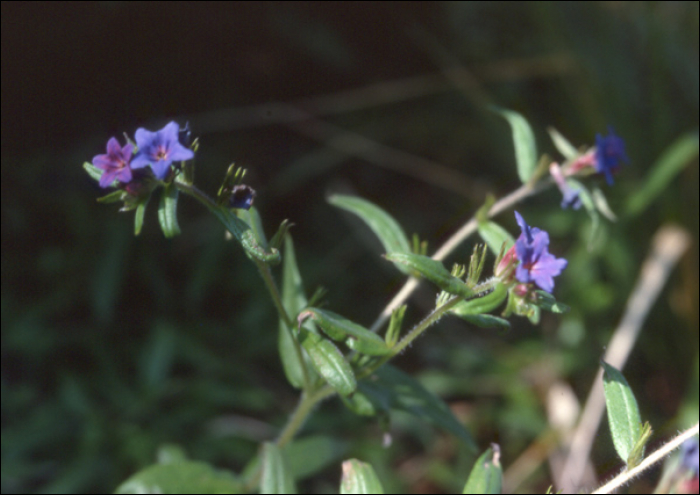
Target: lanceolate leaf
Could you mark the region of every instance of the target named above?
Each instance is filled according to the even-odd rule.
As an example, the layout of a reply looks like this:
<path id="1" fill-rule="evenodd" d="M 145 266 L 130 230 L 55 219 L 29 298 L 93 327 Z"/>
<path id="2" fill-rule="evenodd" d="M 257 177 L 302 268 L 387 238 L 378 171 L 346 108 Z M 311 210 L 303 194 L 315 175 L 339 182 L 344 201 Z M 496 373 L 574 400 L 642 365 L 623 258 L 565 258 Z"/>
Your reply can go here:
<path id="1" fill-rule="evenodd" d="M 370 379 L 362 380 L 359 385 L 359 389 L 379 410 L 397 409 L 407 412 L 430 422 L 434 425 L 450 432 L 462 441 L 470 448 L 476 451 L 476 445 L 471 435 L 461 423 L 454 416 L 447 405 L 439 398 L 427 390 L 414 378 L 389 365 L 384 365 L 372 375 Z"/>
<path id="2" fill-rule="evenodd" d="M 564 156 L 566 160 L 572 160 L 578 156 L 579 154 L 578 150 L 562 135 L 554 128 L 550 127 L 548 131 L 553 142 L 558 151 Z"/>
<path id="3" fill-rule="evenodd" d="M 346 396 L 354 392 L 357 387 L 357 383 L 352 369 L 345 359 L 342 354 L 331 342 L 319 335 L 310 332 L 302 328 L 300 335 L 302 345 L 308 353 L 315 369 L 324 379 L 330 386 L 340 394 Z"/>
<path id="4" fill-rule="evenodd" d="M 262 472 L 261 477 L 260 492 L 264 494 L 296 494 L 296 489 L 294 485 L 294 480 L 287 466 L 282 451 L 273 443 L 267 442 L 263 444 L 262 461 Z"/>
<path id="5" fill-rule="evenodd" d="M 459 279 L 451 275 L 450 273 L 441 263 L 426 256 L 414 254 L 394 253 L 389 253 L 385 255 L 386 259 L 395 263 L 395 264 L 408 266 L 411 270 L 418 273 L 436 285 L 444 291 L 449 293 L 467 298 L 475 294 L 469 287 Z"/>
<path id="6" fill-rule="evenodd" d="M 463 490 L 463 494 L 500 494 L 502 490 L 502 468 L 500 464 L 500 450 L 498 444 L 492 444 L 492 447 L 488 449 L 477 459 L 466 484 Z"/>
<path id="7" fill-rule="evenodd" d="M 615 449 L 622 460 L 627 463 L 631 454 L 641 435 L 641 418 L 636 400 L 630 387 L 621 372 L 601 360 L 604 371 L 604 387 L 609 423 Z"/>
<path id="8" fill-rule="evenodd" d="M 177 208 L 178 190 L 174 183 L 165 185 L 161 194 L 158 212 L 158 217 L 161 229 L 166 238 L 171 238 L 181 233 L 177 220 Z"/>
<path id="9" fill-rule="evenodd" d="M 384 490 L 374 470 L 370 464 L 362 462 L 356 459 L 351 459 L 344 462 L 342 466 L 342 476 L 340 490 L 340 494 L 383 494 Z"/>
<path id="10" fill-rule="evenodd" d="M 348 346 L 357 351 L 365 354 L 378 356 L 385 355 L 391 352 L 385 341 L 376 334 L 365 328 L 345 318 L 330 311 L 314 308 L 309 308 L 299 314 L 299 322 L 307 318 L 313 319 L 317 324 L 328 336 L 337 341 L 345 341 Z"/>
<path id="11" fill-rule="evenodd" d="M 518 173 L 520 180 L 524 183 L 528 182 L 536 168 L 537 164 L 537 149 L 534 134 L 529 124 L 525 118 L 517 112 L 509 110 L 496 108 L 495 110 L 503 116 L 511 124 Z"/>
<path id="12" fill-rule="evenodd" d="M 297 314 L 306 306 L 307 302 L 302 283 L 301 275 L 297 266 L 293 242 L 291 236 L 287 236 L 285 240 L 282 282 L 282 302 L 288 314 L 292 317 Z M 303 370 L 292 334 L 292 329 L 287 328 L 286 322 L 280 317 L 278 336 L 278 347 L 285 374 L 290 383 L 297 388 L 302 388 L 304 384 L 303 377 Z"/>
<path id="13" fill-rule="evenodd" d="M 367 200 L 357 197 L 341 195 L 333 195 L 327 200 L 333 205 L 351 212 L 357 215 L 366 223 L 379 239 L 384 247 L 386 253 L 395 252 L 407 253 L 411 252 L 409 241 L 397 221 L 385 211 Z"/>

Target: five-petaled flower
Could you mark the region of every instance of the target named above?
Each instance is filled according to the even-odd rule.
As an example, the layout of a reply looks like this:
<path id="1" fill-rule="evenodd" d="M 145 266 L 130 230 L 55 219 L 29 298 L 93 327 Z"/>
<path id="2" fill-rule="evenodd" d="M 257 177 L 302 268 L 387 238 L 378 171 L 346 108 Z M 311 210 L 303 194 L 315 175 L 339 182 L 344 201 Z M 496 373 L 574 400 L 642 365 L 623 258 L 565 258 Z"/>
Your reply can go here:
<path id="1" fill-rule="evenodd" d="M 133 149 L 133 144 L 127 144 L 123 147 L 120 146 L 116 138 L 112 137 L 107 144 L 107 153 L 98 155 L 93 158 L 92 164 L 97 168 L 103 170 L 99 183 L 102 188 L 108 187 L 116 180 L 122 183 L 129 183 L 132 179 L 132 171 L 130 165 L 130 161 Z"/>
<path id="2" fill-rule="evenodd" d="M 549 237 L 547 233 L 535 227 L 528 226 L 520 214 L 515 211 L 516 220 L 522 232 L 515 244 L 515 252 L 520 263 L 516 268 L 515 276 L 517 280 L 523 283 L 534 283 L 544 290 L 551 293 L 554 286 L 553 277 L 559 275 L 567 264 L 567 260 L 560 258 L 556 258 L 548 252 Z"/>
<path id="3" fill-rule="evenodd" d="M 162 129 L 156 132 L 151 132 L 143 128 L 136 129 L 135 138 L 138 148 L 138 152 L 131 163 L 131 169 L 138 169 L 150 165 L 155 177 L 162 180 L 166 177 L 173 161 L 182 161 L 191 159 L 194 155 L 193 151 L 183 146 L 178 139 L 179 127 L 176 122 L 171 122 Z"/>
<path id="4" fill-rule="evenodd" d="M 629 164 L 629 159 L 625 151 L 625 144 L 622 138 L 616 136 L 610 127 L 608 136 L 603 137 L 599 134 L 596 135 L 596 140 L 595 167 L 597 172 L 604 174 L 609 185 L 613 185 L 613 172 L 617 170 L 621 160 Z"/>

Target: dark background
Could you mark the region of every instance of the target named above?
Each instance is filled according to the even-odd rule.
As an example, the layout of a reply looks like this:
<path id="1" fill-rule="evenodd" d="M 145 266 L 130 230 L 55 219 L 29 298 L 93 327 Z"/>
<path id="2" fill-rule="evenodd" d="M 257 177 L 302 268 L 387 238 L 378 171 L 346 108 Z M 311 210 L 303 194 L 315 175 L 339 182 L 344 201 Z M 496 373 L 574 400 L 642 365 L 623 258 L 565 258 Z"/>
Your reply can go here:
<path id="1" fill-rule="evenodd" d="M 285 217 L 294 222 L 293 234 L 307 291 L 327 287 L 329 308 L 368 326 L 402 283 L 401 275 L 380 258 L 380 246 L 364 228 L 325 202 L 328 192 L 356 193 L 377 203 L 397 218 L 407 232 L 429 240 L 432 252 L 473 214 L 489 193 L 501 196 L 518 187 L 509 126 L 487 107 L 490 103 L 520 111 L 533 125 L 541 151 L 557 156 L 545 130 L 552 125 L 577 145 L 588 145 L 611 124 L 626 141 L 631 160 L 610 188 L 597 178 L 614 211 L 624 212 L 627 198 L 641 187 L 655 160 L 675 139 L 698 130 L 698 2 L 238 3 L 2 2 L 2 492 L 105 492 L 155 459 L 159 445 L 179 443 L 191 457 L 239 472 L 261 441 L 272 438 L 297 399 L 281 372 L 276 353 L 277 320 L 261 280 L 238 246 L 224 241 L 221 226 L 189 198 L 182 198 L 178 214 L 183 236 L 164 240 L 152 205 L 140 237 L 133 237 L 133 215 L 94 201 L 102 192 L 80 166 L 104 150 L 107 139 L 143 126 L 155 131 L 171 120 L 188 121 L 201 140 L 195 183 L 214 194 L 230 162 L 245 166 L 269 235 Z M 507 336 L 446 319 L 396 362 L 452 404 L 482 446 L 499 441 L 507 468 L 547 426 L 542 400 L 549 383 L 564 378 L 584 398 L 605 345 L 619 318 L 655 231 L 669 221 L 686 227 L 695 241 L 653 309 L 625 373 L 660 441 L 697 415 L 698 331 L 698 170 L 696 157 L 644 212 L 604 223 L 599 241 L 589 245 L 590 222 L 584 213 L 559 210 L 559 192 L 552 190 L 517 207 L 531 223 L 551 232 L 552 251 L 571 260 L 554 292 L 574 309 L 564 317 L 545 317 L 537 328 L 518 318 Z M 358 457 L 373 462 L 388 490 L 458 492 L 473 459 L 460 454 L 451 438 L 403 415 L 393 420 L 393 447 L 383 450 L 377 422 L 355 417 L 337 401 L 324 403 L 302 433 L 327 443 L 326 467 L 300 486 L 303 492 L 336 491 L 341 458 Z M 604 426 L 592 456 L 602 475 L 619 466 Z M 426 285 L 414 295 L 407 319 L 414 322 L 434 303 L 434 291 Z M 544 491 L 552 479 L 544 465 L 519 489 Z M 475 240 L 471 239 L 449 261 L 464 261 Z M 518 232 L 510 212 L 496 219 L 513 233 Z M 305 112 L 309 120 L 288 119 L 290 108 Z"/>

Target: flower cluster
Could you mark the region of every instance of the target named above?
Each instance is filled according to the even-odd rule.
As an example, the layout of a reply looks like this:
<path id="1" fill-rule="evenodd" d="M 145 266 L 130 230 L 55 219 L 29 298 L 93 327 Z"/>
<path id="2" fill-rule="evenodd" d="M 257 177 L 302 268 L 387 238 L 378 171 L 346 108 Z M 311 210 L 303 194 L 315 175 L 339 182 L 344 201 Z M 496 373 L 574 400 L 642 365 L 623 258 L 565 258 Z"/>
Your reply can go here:
<path id="1" fill-rule="evenodd" d="M 181 144 L 178 137 L 179 127 L 176 122 L 170 122 L 161 130 L 153 132 L 140 128 L 136 131 L 135 136 L 137 151 L 136 155 L 132 158 L 134 147 L 130 142 L 123 147 L 120 146 L 116 138 L 112 137 L 107 144 L 107 153 L 95 156 L 91 164 L 103 171 L 99 182 L 101 187 L 106 188 L 113 184 L 115 180 L 122 184 L 129 184 L 135 176 L 134 171 L 150 167 L 153 174 L 158 180 L 166 179 L 174 161 L 184 161 L 193 158 L 194 152 Z"/>

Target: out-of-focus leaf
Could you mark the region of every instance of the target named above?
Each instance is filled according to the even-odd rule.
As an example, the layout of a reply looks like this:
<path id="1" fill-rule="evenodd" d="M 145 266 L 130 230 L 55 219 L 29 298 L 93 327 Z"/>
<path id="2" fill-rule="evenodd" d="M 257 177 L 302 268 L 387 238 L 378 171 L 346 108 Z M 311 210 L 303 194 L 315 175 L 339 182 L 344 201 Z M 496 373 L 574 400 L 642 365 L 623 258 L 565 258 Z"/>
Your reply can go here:
<path id="1" fill-rule="evenodd" d="M 83 167 L 86 171 L 94 180 L 99 181 L 102 175 L 103 171 L 99 169 L 90 163 L 88 162 L 84 162 Z"/>
<path id="2" fill-rule="evenodd" d="M 263 444 L 262 453 L 262 470 L 260 488 L 261 494 L 295 494 L 296 490 L 294 480 L 286 464 L 283 452 L 273 443 L 267 442 Z M 205 492 L 196 492 L 200 494 Z"/>
<path id="3" fill-rule="evenodd" d="M 306 349 L 310 357 L 315 370 L 319 373 L 330 386 L 340 394 L 346 396 L 354 392 L 357 387 L 357 383 L 352 369 L 345 359 L 340 351 L 329 341 L 321 336 L 302 329 L 300 334 L 302 346 Z"/>
<path id="4" fill-rule="evenodd" d="M 694 159 L 698 156 L 699 139 L 697 134 L 682 136 L 667 148 L 654 164 L 645 181 L 644 185 L 629 197 L 626 207 L 626 214 L 634 216 L 643 212 L 668 186 L 675 177 Z"/>
<path id="5" fill-rule="evenodd" d="M 319 435 L 296 439 L 284 447 L 283 450 L 289 471 L 293 474 L 295 480 L 300 480 L 310 476 L 318 472 L 341 459 L 348 449 L 347 443 L 332 437 Z"/>
<path id="6" fill-rule="evenodd" d="M 370 464 L 362 462 L 356 459 L 350 459 L 342 463 L 342 476 L 340 490 L 340 494 L 383 494 L 384 490 L 374 470 Z"/>
<path id="7" fill-rule="evenodd" d="M 374 204 L 364 199 L 357 197 L 341 195 L 333 195 L 327 200 L 333 205 L 351 212 L 358 216 L 363 220 L 379 239 L 383 246 L 386 253 L 396 252 L 403 253 L 411 253 L 410 243 L 404 232 L 396 220 L 385 211 Z M 407 267 L 401 267 L 402 271 L 408 273 Z"/>
<path id="8" fill-rule="evenodd" d="M 136 208 L 134 219 L 134 235 L 138 236 L 142 229 L 145 213 L 146 208 L 148 201 L 146 198 L 146 200 L 139 202 Z"/>
<path id="9" fill-rule="evenodd" d="M 177 220 L 177 208 L 178 190 L 175 184 L 171 183 L 166 185 L 161 193 L 160 201 L 158 211 L 158 217 L 161 228 L 166 238 L 171 238 L 181 233 Z"/>
<path id="10" fill-rule="evenodd" d="M 370 379 L 362 380 L 359 385 L 359 390 L 381 410 L 397 409 L 407 412 L 430 422 L 434 425 L 448 431 L 456 436 L 470 448 L 476 451 L 476 445 L 471 435 L 461 423 L 454 416 L 447 405 L 439 398 L 427 390 L 414 378 L 389 365 L 385 365 L 375 372 Z"/>
<path id="11" fill-rule="evenodd" d="M 537 163 L 537 149 L 534 134 L 527 120 L 520 114 L 514 111 L 500 108 L 493 108 L 507 120 L 511 126 L 513 139 L 514 144 L 518 175 L 522 183 L 527 183 L 536 169 Z"/>
<path id="12" fill-rule="evenodd" d="M 627 462 L 640 437 L 641 431 L 641 418 L 637 403 L 631 388 L 622 374 L 616 369 L 605 362 L 601 361 L 604 371 L 604 389 L 607 408 L 609 425 L 615 448 L 622 461 Z"/>
<path id="13" fill-rule="evenodd" d="M 562 134 L 560 134 L 555 128 L 551 127 L 547 129 L 553 143 L 559 152 L 564 156 L 566 160 L 572 160 L 580 155 L 578 151 Z"/>
<path id="14" fill-rule="evenodd" d="M 515 241 L 511 234 L 495 222 L 485 220 L 487 221 L 479 221 L 478 226 L 478 230 L 481 237 L 495 255 L 498 255 L 504 242 L 507 243 L 505 247 L 506 251 L 515 243 Z"/>
<path id="15" fill-rule="evenodd" d="M 500 464 L 500 447 L 496 444 L 492 444 L 491 448 L 488 449 L 477 459 L 463 490 L 462 494 L 500 494 L 502 490 L 502 468 Z"/>
<path id="16" fill-rule="evenodd" d="M 377 409 L 372 401 L 368 397 L 358 390 L 350 396 L 341 398 L 345 406 L 357 415 L 361 416 L 374 417 L 377 413 Z"/>
<path id="17" fill-rule="evenodd" d="M 167 494 L 198 493 L 233 494 L 245 493 L 241 484 L 233 473 L 215 469 L 204 462 L 186 461 L 180 461 L 164 464 L 157 464 L 144 469 L 132 476 L 124 482 L 114 491 L 118 494 L 132 494 L 155 493 Z"/>
<path id="18" fill-rule="evenodd" d="M 392 351 L 381 337 L 367 329 L 345 318 L 330 311 L 314 308 L 309 308 L 300 313 L 298 318 L 300 322 L 307 318 L 311 318 L 328 336 L 337 341 L 345 341 L 348 346 L 353 349 L 364 354 L 379 356 L 388 354 Z"/>
<path id="19" fill-rule="evenodd" d="M 393 253 L 389 253 L 385 255 L 386 259 L 395 263 L 395 264 L 408 266 L 414 272 L 416 272 L 432 282 L 445 292 L 467 298 L 474 295 L 474 291 L 458 278 L 452 276 L 450 272 L 444 267 L 442 263 L 425 256 L 415 254 Z"/>

